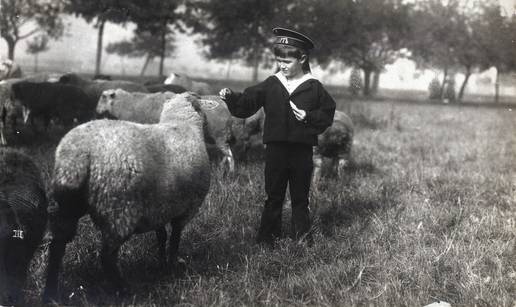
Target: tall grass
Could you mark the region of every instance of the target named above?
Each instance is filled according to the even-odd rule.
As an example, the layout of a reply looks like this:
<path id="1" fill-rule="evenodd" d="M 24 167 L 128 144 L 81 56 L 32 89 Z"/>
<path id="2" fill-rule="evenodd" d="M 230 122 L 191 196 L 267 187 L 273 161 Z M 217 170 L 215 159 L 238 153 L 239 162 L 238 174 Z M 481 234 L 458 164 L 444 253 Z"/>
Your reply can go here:
<path id="1" fill-rule="evenodd" d="M 132 287 L 132 295 L 120 298 L 110 292 L 98 260 L 100 236 L 87 216 L 82 219 L 77 237 L 67 248 L 60 284 L 63 301 L 73 304 L 88 305 L 105 304 L 159 306 L 169 305 L 190 306 L 233 306 L 237 305 L 294 306 L 347 306 L 364 305 L 387 306 L 421 306 L 441 299 L 454 305 L 475 306 L 513 306 L 516 302 L 516 193 L 516 128 L 516 113 L 506 109 L 480 108 L 356 101 L 338 106 L 350 114 L 356 125 L 353 159 L 342 178 L 324 177 L 311 194 L 311 212 L 314 223 L 315 241 L 314 246 L 298 245 L 285 236 L 274 249 L 256 245 L 254 239 L 264 199 L 263 163 L 259 161 L 239 165 L 234 176 L 225 176 L 215 167 L 211 190 L 199 214 L 185 230 L 179 253 L 186 265 L 184 274 L 174 276 L 163 271 L 159 266 L 154 233 L 133 237 L 121 250 L 120 263 L 123 274 Z M 43 244 L 33 261 L 26 293 L 30 304 L 37 304 L 43 285 L 48 244 Z M 58 138 L 17 145 L 37 159 L 49 181 L 53 154 Z M 290 210 L 287 198 L 284 214 L 284 230 L 289 232 Z"/>

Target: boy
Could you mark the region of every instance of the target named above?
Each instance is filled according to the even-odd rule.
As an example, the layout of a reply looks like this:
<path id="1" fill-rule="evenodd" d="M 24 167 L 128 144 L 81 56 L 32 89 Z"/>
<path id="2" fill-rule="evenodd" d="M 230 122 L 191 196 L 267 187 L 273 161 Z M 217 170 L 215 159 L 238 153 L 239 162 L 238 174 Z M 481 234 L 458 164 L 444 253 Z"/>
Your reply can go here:
<path id="1" fill-rule="evenodd" d="M 242 93 L 235 93 L 228 88 L 221 89 L 219 95 L 226 103 L 232 115 L 241 118 L 249 117 L 263 107 L 265 112 L 265 119 L 263 135 L 263 142 L 266 146 L 265 155 L 265 189 L 267 198 L 262 215 L 256 242 L 272 244 L 281 234 L 282 208 L 287 185 L 289 185 L 292 207 L 292 237 L 296 240 L 312 242 L 310 231 L 311 224 L 309 215 L 308 202 L 313 165 L 312 156 L 312 147 L 317 145 L 317 136 L 332 124 L 335 108 L 335 102 L 319 81 L 312 76 L 309 64 L 309 51 L 314 48 L 314 44 L 310 38 L 298 32 L 282 28 L 274 28 L 273 32 L 276 36 L 273 49 L 278 68 L 278 72 L 257 85 L 248 88 Z"/>

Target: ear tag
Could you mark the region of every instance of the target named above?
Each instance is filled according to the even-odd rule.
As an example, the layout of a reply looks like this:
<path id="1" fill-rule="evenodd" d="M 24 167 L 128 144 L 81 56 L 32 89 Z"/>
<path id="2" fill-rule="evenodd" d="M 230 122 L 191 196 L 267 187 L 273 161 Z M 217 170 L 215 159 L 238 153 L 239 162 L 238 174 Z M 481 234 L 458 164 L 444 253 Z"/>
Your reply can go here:
<path id="1" fill-rule="evenodd" d="M 13 230 L 13 238 L 24 239 L 24 231 L 22 230 Z"/>

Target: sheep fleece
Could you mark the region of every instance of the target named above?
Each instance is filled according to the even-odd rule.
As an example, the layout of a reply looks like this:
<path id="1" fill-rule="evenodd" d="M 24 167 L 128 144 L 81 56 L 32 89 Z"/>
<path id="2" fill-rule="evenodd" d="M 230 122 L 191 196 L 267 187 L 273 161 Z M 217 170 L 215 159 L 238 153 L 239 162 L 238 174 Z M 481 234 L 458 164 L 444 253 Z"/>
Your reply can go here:
<path id="1" fill-rule="evenodd" d="M 105 235 L 114 235 L 113 239 L 125 238 L 134 233 L 149 231 L 170 222 L 172 218 L 182 216 L 187 221 L 193 217 L 202 203 L 210 185 L 210 171 L 208 158 L 200 129 L 194 125 L 185 122 L 145 125 L 123 121 L 96 120 L 77 127 L 65 136 L 56 149 L 56 164 L 54 170 L 54 191 L 65 190 L 77 190 L 86 185 L 88 198 L 89 212 L 95 223 Z"/>

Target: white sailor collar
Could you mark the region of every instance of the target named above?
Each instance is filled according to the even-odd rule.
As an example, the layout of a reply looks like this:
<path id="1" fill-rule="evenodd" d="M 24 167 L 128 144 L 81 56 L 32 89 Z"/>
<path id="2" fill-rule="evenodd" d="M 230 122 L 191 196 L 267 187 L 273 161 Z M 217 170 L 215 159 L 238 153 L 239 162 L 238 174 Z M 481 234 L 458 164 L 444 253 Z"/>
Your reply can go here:
<path id="1" fill-rule="evenodd" d="M 310 73 L 304 74 L 302 77 L 291 81 L 287 80 L 287 79 L 280 71 L 273 75 L 278 79 L 290 95 L 291 94 L 302 84 L 306 81 L 311 80 L 311 79 L 318 80 Z"/>

